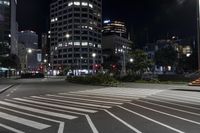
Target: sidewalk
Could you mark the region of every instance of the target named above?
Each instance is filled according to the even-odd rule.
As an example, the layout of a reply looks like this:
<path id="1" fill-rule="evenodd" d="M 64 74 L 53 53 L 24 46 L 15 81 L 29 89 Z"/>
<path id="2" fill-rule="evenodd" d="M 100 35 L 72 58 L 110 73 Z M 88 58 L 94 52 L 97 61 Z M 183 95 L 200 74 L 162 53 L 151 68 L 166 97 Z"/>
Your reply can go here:
<path id="1" fill-rule="evenodd" d="M 0 95 L 2 93 L 13 86 L 12 84 L 1 84 L 0 87 Z"/>

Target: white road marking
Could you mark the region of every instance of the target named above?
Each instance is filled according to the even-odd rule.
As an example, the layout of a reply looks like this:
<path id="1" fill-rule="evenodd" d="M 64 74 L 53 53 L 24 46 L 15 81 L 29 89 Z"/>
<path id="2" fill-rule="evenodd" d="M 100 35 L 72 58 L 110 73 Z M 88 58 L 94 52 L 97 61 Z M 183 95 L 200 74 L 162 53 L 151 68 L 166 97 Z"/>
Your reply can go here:
<path id="1" fill-rule="evenodd" d="M 157 104 L 155 103 L 149 102 L 142 100 L 138 100 L 138 101 L 149 104 L 161 107 L 173 110 L 185 113 L 193 115 L 200 116 L 200 114 L 188 111 L 180 109 L 175 108 L 162 105 Z"/>
<path id="2" fill-rule="evenodd" d="M 128 109 L 121 106 L 117 106 L 120 108 L 126 111 L 139 116 L 143 118 L 153 122 L 160 125 L 165 127 L 176 132 L 181 133 L 185 133 L 182 131 L 177 129 L 165 124 L 160 122 L 148 117 L 133 111 Z"/>
<path id="3" fill-rule="evenodd" d="M 73 110 L 89 113 L 95 113 L 98 111 L 94 110 L 86 109 L 74 107 L 66 106 L 59 105 L 47 103 L 45 102 L 39 102 L 31 100 L 29 100 L 18 98 L 13 98 L 16 100 L 26 102 L 37 104 L 42 105 L 54 107 L 65 109 Z"/>
<path id="4" fill-rule="evenodd" d="M 94 133 L 99 133 L 94 124 L 89 116 L 90 115 L 86 115 L 86 120 L 87 118 L 88 123 L 90 126 L 93 132 Z"/>
<path id="5" fill-rule="evenodd" d="M 115 101 L 125 102 L 129 102 L 132 100 L 121 99 L 123 98 L 119 99 L 121 98 L 111 97 L 112 96 L 108 97 L 97 95 L 83 94 L 79 93 L 81 94 L 77 93 L 74 93 L 72 92 L 70 93 L 60 93 L 58 94 L 63 94 L 71 96 L 77 96 L 78 98 L 78 96 L 82 97 L 91 98 L 103 99 Z"/>
<path id="6" fill-rule="evenodd" d="M 200 125 L 200 123 L 192 120 L 181 117 L 174 115 L 164 112 L 160 111 L 150 108 L 136 104 L 132 103 L 128 103 L 131 105 L 135 106 L 149 110 L 151 110 L 151 111 L 166 115 L 172 117 L 185 121 L 195 124 Z"/>
<path id="7" fill-rule="evenodd" d="M 173 94 L 166 94 L 166 96 L 170 96 L 177 97 L 185 99 L 185 98 L 191 100 L 200 100 L 200 98 L 192 96 L 181 95 Z M 165 95 L 164 93 L 163 95 Z"/>
<path id="8" fill-rule="evenodd" d="M 163 99 L 170 101 L 181 103 L 186 103 L 192 105 L 200 105 L 198 104 L 193 102 L 182 100 L 184 99 L 178 99 L 174 97 L 162 96 L 160 96 L 160 95 L 155 97 Z"/>
<path id="9" fill-rule="evenodd" d="M 112 108 L 110 106 L 106 106 L 93 104 L 78 102 L 69 101 L 56 99 L 41 97 L 35 96 L 31 96 L 32 98 L 36 98 L 40 99 L 53 101 L 65 103 L 76 104 L 81 105 L 94 107 L 105 108 L 107 109 Z"/>
<path id="10" fill-rule="evenodd" d="M 63 98 L 72 99 L 85 101 L 94 102 L 100 103 L 111 104 L 121 105 L 122 103 L 117 102 L 113 102 L 98 100 L 94 100 L 83 98 L 78 98 L 66 96 L 63 96 L 51 95 L 48 94 L 47 96 L 50 96 Z M 64 95 L 64 94 L 63 93 L 63 95 Z"/>
<path id="11" fill-rule="evenodd" d="M 0 112 L 0 117 L 4 119 L 18 123 L 26 126 L 31 127 L 36 129 L 41 130 L 51 127 L 52 126 L 41 123 L 29 120 L 19 117 L 12 115 L 6 113 Z"/>
<path id="12" fill-rule="evenodd" d="M 104 110 L 104 111 L 114 118 L 116 119 L 129 128 L 133 131 L 137 133 L 143 133 L 137 129 L 123 120 L 115 115 L 109 111 L 108 110 Z"/>
<path id="13" fill-rule="evenodd" d="M 64 122 L 51 119 L 39 116 L 27 113 L 19 111 L 14 110 L 12 109 L 1 107 L 0 108 L 1 109 L 2 109 L 13 112 L 24 115 L 33 117 L 45 120 L 53 122 L 59 123 L 59 128 L 57 133 L 63 133 L 64 131 L 64 127 L 65 123 Z"/>
<path id="14" fill-rule="evenodd" d="M 39 109 L 37 109 L 25 106 L 14 104 L 8 102 L 0 101 L 0 104 L 16 108 L 29 111 L 34 112 L 41 114 L 49 115 L 52 116 L 62 118 L 69 119 L 70 120 L 78 118 L 75 116 L 62 114 L 48 111 Z"/>
<path id="15" fill-rule="evenodd" d="M 40 108 L 52 110 L 62 112 L 74 114 L 79 115 L 85 116 L 86 119 L 89 125 L 90 126 L 93 133 L 98 133 L 96 132 L 97 130 L 92 121 L 89 115 L 82 113 L 74 112 L 61 109 L 58 109 L 47 107 L 36 105 L 26 103 L 17 101 L 9 100 L 8 101 L 20 104 L 22 104 L 30 106 L 39 107 Z M 65 128 L 61 128 L 65 126 L 61 125 L 59 126 L 63 126 L 60 128 L 60 130 L 63 129 Z M 62 132 L 57 132 L 60 133 L 64 133 Z"/>
<path id="16" fill-rule="evenodd" d="M 9 94 L 7 95 L 5 96 L 8 97 L 11 95 Z"/>
<path id="17" fill-rule="evenodd" d="M 6 125 L 0 123 L 0 127 L 2 127 L 6 129 L 15 133 L 26 133 L 22 131 L 21 131 Z"/>
<path id="18" fill-rule="evenodd" d="M 191 109 L 200 110 L 200 108 L 198 108 L 190 106 L 179 104 L 165 101 L 168 99 L 160 98 L 150 97 L 152 98 L 149 97 L 145 99 L 147 99 L 153 101 L 164 103 L 172 105 L 176 105 L 177 106 Z M 176 101 L 170 100 L 174 102 Z M 161 100 L 162 100 L 162 101 L 161 102 Z M 163 102 L 163 100 L 164 100 L 164 101 Z"/>
<path id="19" fill-rule="evenodd" d="M 124 97 L 125 96 L 120 96 L 112 94 L 113 95 L 108 94 L 104 94 L 95 92 L 91 92 L 87 91 L 89 92 L 70 92 L 70 94 L 86 95 L 98 96 L 102 98 L 103 97 L 109 97 L 109 99 L 116 99 L 116 101 L 129 101 L 133 99 L 133 98 L 128 96 Z M 67 93 L 58 93 L 61 94 L 66 94 L 69 95 Z M 117 100 L 118 99 L 120 100 Z"/>
<path id="20" fill-rule="evenodd" d="M 180 100 L 184 102 L 190 102 L 199 103 L 198 100 L 192 99 L 190 98 L 192 97 L 188 98 L 183 98 L 176 96 L 167 95 L 166 93 L 166 95 L 164 94 L 160 95 L 159 96 L 170 98 L 176 99 L 176 100 L 180 101 Z M 198 103 L 198 105 L 199 105 L 199 104 Z"/>

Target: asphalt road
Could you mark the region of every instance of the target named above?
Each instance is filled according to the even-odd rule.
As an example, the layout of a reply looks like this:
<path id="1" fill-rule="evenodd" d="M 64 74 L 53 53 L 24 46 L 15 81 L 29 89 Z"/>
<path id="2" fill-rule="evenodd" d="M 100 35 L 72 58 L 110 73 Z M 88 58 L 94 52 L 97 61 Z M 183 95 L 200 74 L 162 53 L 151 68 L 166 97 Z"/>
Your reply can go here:
<path id="1" fill-rule="evenodd" d="M 200 92 L 197 88 L 193 89 L 187 87 L 176 89 L 176 86 L 165 89 L 165 86 L 156 87 L 128 87 L 130 88 L 122 87 L 117 88 L 115 87 L 105 87 L 78 85 L 68 83 L 60 79 L 45 79 L 41 80 L 19 80 L 6 82 L 6 84 L 17 84 L 0 95 L 0 133 L 200 133 Z"/>

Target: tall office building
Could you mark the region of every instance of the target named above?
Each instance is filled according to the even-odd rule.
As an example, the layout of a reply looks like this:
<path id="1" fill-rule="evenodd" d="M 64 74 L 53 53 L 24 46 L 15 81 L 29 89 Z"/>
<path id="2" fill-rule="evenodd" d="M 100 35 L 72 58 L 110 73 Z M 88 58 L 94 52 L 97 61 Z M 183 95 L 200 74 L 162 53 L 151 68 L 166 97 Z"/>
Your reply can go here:
<path id="1" fill-rule="evenodd" d="M 54 0 L 50 6 L 50 14 L 51 22 L 50 26 L 51 36 L 50 42 L 51 46 L 51 61 L 54 69 L 62 68 L 67 66 L 72 68 L 74 70 L 84 70 L 88 72 L 92 71 L 92 66 L 94 66 L 94 62 L 96 64 L 102 64 L 102 49 L 101 51 L 102 35 L 101 31 L 102 29 L 102 0 Z"/>
<path id="2" fill-rule="evenodd" d="M 125 37 L 127 33 L 127 29 L 125 23 L 121 21 L 117 21 L 105 20 L 103 24 L 104 24 L 103 27 L 103 34 L 106 35 L 110 35 L 117 34 L 117 35 Z"/>
<path id="3" fill-rule="evenodd" d="M 16 10 L 17 0 L 0 0 L 0 56 L 10 56 L 8 55 L 13 54 L 17 55 L 18 54 L 17 45 L 17 31 L 16 14 Z"/>

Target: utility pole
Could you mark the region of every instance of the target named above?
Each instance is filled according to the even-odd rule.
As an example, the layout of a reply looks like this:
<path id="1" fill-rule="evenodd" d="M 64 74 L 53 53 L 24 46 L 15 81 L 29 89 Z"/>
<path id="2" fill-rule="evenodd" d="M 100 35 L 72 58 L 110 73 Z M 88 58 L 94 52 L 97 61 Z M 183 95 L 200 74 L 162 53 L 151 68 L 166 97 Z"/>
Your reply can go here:
<path id="1" fill-rule="evenodd" d="M 200 0 L 197 0 L 197 40 L 198 54 L 198 71 L 200 71 Z"/>

